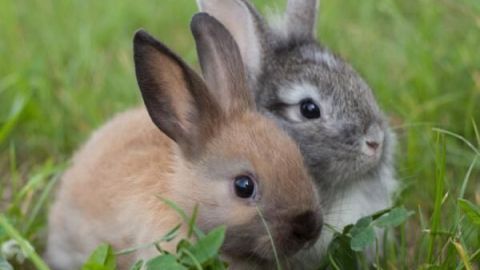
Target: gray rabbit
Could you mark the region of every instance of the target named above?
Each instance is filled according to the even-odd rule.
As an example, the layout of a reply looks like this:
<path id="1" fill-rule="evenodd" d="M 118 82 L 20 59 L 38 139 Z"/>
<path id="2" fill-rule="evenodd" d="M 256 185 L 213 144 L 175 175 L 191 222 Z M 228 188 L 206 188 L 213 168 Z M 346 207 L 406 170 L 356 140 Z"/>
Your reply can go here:
<path id="1" fill-rule="evenodd" d="M 247 0 L 196 0 L 200 10 L 215 17 L 226 26 L 239 46 L 244 63 L 248 71 L 249 83 L 254 92 L 257 107 L 266 115 L 271 117 L 293 137 L 300 147 L 310 172 L 314 177 L 323 205 L 325 222 L 340 230 L 346 225 L 356 222 L 361 217 L 389 207 L 391 203 L 391 196 L 396 186 L 396 181 L 394 177 L 393 154 L 395 139 L 384 115 L 377 104 L 370 88 L 354 69 L 343 60 L 318 43 L 315 37 L 316 19 L 319 2 L 315 0 L 288 0 L 286 13 L 274 23 L 265 21 Z M 316 265 L 332 238 L 332 232 L 326 229 L 322 233 L 321 238 L 313 248 L 297 256 L 306 265 Z"/>

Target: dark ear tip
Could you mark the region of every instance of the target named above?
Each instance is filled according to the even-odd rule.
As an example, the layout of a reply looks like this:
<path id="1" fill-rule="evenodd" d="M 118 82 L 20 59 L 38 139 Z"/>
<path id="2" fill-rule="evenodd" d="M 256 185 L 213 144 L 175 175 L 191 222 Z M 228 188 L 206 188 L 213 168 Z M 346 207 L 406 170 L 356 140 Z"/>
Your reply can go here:
<path id="1" fill-rule="evenodd" d="M 195 14 L 194 15 L 191 20 L 191 24 L 190 22 L 191 27 L 193 27 L 205 21 L 207 21 L 211 18 L 213 17 L 208 14 L 209 13 L 203 12 L 199 12 Z"/>
<path id="2" fill-rule="evenodd" d="M 145 43 L 152 43 L 150 42 L 154 39 L 149 33 L 142 29 L 140 29 L 136 31 L 134 35 L 134 44 Z"/>
<path id="3" fill-rule="evenodd" d="M 217 19 L 207 13 L 203 12 L 200 12 L 195 14 L 192 18 L 190 25 L 191 30 L 194 35 L 199 34 L 202 30 L 202 29 L 206 28 L 206 29 L 214 27 L 223 26 Z"/>

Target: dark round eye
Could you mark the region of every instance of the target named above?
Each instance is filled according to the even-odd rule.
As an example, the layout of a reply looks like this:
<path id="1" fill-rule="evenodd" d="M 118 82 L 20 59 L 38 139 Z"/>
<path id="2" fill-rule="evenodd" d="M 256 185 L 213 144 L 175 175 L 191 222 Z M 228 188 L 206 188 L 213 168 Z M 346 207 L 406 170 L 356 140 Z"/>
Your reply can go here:
<path id="1" fill-rule="evenodd" d="M 243 198 L 249 198 L 253 196 L 254 194 L 255 188 L 255 184 L 251 177 L 246 175 L 241 175 L 236 177 L 235 176 L 234 184 L 235 192 L 238 197 Z"/>
<path id="2" fill-rule="evenodd" d="M 320 117 L 320 110 L 317 104 L 316 105 L 312 99 L 305 99 L 301 101 L 300 105 L 300 109 L 301 113 L 305 118 L 310 119 L 315 119 Z"/>

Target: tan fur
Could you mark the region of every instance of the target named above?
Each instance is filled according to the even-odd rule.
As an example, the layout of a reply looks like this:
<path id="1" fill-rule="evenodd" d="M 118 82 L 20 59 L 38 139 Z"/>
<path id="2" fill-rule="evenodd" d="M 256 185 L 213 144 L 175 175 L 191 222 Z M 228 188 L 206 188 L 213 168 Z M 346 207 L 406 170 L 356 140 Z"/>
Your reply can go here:
<path id="1" fill-rule="evenodd" d="M 197 225 L 206 232 L 220 225 L 227 225 L 227 230 L 222 255 L 231 265 L 231 269 L 270 268 L 273 264 L 273 254 L 270 239 L 256 209 L 261 211 L 270 229 L 275 246 L 282 257 L 291 256 L 307 244 L 317 239 L 321 226 L 319 203 L 314 186 L 304 166 L 302 157 L 296 144 L 270 120 L 256 112 L 242 72 L 229 72 L 222 78 L 238 83 L 228 89 L 214 90 L 229 92 L 221 95 L 207 88 L 203 81 L 175 55 L 162 44 L 142 31 L 135 36 L 134 45 L 137 77 L 148 111 L 144 108 L 133 109 L 117 116 L 97 131 L 75 156 L 71 166 L 64 175 L 50 215 L 46 258 L 55 270 L 78 269 L 95 247 L 102 243 L 110 243 L 116 251 L 147 244 L 159 239 L 178 224 L 182 224 L 180 237 L 185 237 L 186 225 L 176 212 L 164 203 L 159 197 L 171 200 L 190 215 L 195 206 L 199 206 Z M 247 174 L 255 181 L 256 195 L 242 199 L 235 193 L 234 178 Z M 118 269 L 126 269 L 138 259 L 146 260 L 159 254 L 152 245 L 119 259 Z M 206 14 L 196 18 L 212 28 L 224 27 Z M 224 58 L 230 67 L 241 66 L 240 57 Z M 238 110 L 233 111 L 223 104 L 234 104 L 233 99 L 244 99 Z M 162 244 L 162 248 L 174 253 L 178 237 L 174 241 Z M 221 28 L 220 34 L 226 39 L 231 39 L 227 31 Z M 222 49 L 217 57 L 215 53 L 208 54 L 216 58 L 230 51 Z M 214 46 L 204 46 L 206 52 L 219 49 Z M 221 62 L 217 61 L 213 67 L 219 70 Z M 238 95 L 232 91 L 242 91 Z"/>
<path id="2" fill-rule="evenodd" d="M 172 228 L 180 221 L 173 211 L 160 202 L 156 195 L 166 193 L 169 187 L 157 179 L 170 177 L 173 173 L 172 141 L 162 134 L 149 118 L 144 109 L 137 109 L 119 115 L 93 135 L 91 139 L 76 155 L 71 168 L 65 174 L 55 203 L 51 211 L 50 223 L 51 233 L 50 240 L 55 241 L 55 234 L 67 229 L 79 235 L 68 235 L 58 241 L 68 241 L 82 256 L 77 263 L 85 259 L 89 252 L 101 242 L 108 242 L 118 249 L 134 246 L 145 229 L 151 229 L 149 223 Z M 66 257 L 72 250 L 49 250 L 49 257 L 56 260 L 63 252 Z M 148 243 L 159 237 L 166 231 L 161 231 L 157 234 L 149 236 Z M 56 247 L 57 243 L 49 243 L 50 247 Z M 156 213 L 164 213 L 161 217 L 157 217 Z M 59 247 L 68 244 L 59 242 Z M 68 265 L 64 269 L 71 269 Z"/>
<path id="3" fill-rule="evenodd" d="M 191 211 L 195 204 L 200 204 L 200 214 L 199 223 L 207 224 L 221 215 L 227 226 L 246 223 L 256 215 L 255 209 L 236 200 L 224 200 L 232 197 L 224 186 L 230 182 L 218 178 L 218 174 L 209 171 L 209 163 L 224 160 L 252 161 L 244 168 L 249 169 L 253 166 L 269 187 L 262 189 L 274 196 L 288 197 L 284 202 L 305 209 L 316 207 L 316 197 L 312 195 L 313 187 L 306 176 L 298 150 L 289 138 L 275 128 L 274 124 L 254 113 L 249 113 L 238 118 L 223 129 L 219 136 L 209 145 L 207 157 L 198 165 L 184 163 L 176 154 L 178 150 L 175 144 L 154 126 L 143 107 L 119 115 L 95 133 L 89 141 L 75 156 L 72 166 L 64 175 L 50 218 L 49 260 L 59 260 L 59 256 L 70 256 L 71 252 L 79 254 L 75 264 L 82 262 L 95 247 L 102 242 L 110 243 L 118 250 L 151 242 L 159 238 L 181 221 L 173 210 L 161 202 L 158 195 L 176 202 L 187 211 Z M 123 261 L 124 265 L 129 265 L 135 259 L 156 254 L 151 248 Z M 60 236 L 65 230 L 72 230 L 71 234 Z M 60 269 L 72 269 L 71 263 Z M 198 181 L 203 173 L 206 181 Z M 289 159 L 281 158 L 285 155 L 290 155 Z M 289 208 L 279 202 L 280 207 Z M 189 166 L 198 166 L 195 170 Z M 230 172 L 225 167 L 226 175 Z M 208 181 L 211 176 L 214 180 Z"/>

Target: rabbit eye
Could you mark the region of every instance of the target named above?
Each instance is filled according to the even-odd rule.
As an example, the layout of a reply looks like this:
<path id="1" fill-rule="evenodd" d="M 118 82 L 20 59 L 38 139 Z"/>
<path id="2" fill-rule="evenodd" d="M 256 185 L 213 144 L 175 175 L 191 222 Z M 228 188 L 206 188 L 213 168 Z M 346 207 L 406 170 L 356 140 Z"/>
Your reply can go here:
<path id="1" fill-rule="evenodd" d="M 245 175 L 241 175 L 236 177 L 235 176 L 234 184 L 235 192 L 238 197 L 243 198 L 249 198 L 253 196 L 255 191 L 255 184 L 253 180 L 250 176 Z"/>
<path id="2" fill-rule="evenodd" d="M 300 109 L 302 116 L 308 119 L 315 119 L 320 117 L 321 115 L 319 106 L 311 99 L 305 99 L 301 101 L 300 105 Z"/>

